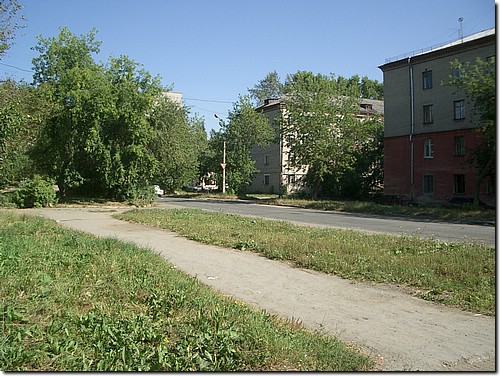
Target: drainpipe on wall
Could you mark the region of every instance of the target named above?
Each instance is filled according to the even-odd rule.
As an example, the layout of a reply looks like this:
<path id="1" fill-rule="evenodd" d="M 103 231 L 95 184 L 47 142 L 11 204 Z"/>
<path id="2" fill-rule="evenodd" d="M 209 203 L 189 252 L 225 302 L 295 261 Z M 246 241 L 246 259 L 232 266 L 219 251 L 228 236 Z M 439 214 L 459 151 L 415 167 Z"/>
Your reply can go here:
<path id="1" fill-rule="evenodd" d="M 409 70 L 410 80 L 410 94 L 411 126 L 409 138 L 410 140 L 410 200 L 414 201 L 415 197 L 414 184 L 414 139 L 415 119 L 414 96 L 414 83 L 413 68 L 411 62 L 411 57 L 408 57 Z"/>

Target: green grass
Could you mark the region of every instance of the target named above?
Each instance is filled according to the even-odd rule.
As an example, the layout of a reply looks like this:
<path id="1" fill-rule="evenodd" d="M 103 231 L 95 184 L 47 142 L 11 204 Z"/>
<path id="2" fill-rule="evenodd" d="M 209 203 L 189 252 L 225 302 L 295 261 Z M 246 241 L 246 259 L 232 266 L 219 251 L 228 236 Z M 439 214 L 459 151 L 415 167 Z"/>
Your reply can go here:
<path id="1" fill-rule="evenodd" d="M 5 371 L 205 371 L 260 371 L 281 370 L 358 371 L 373 369 L 374 364 L 370 359 L 333 338 L 307 330 L 296 323 L 286 322 L 219 293 L 178 270 L 151 250 L 109 238 L 103 239 L 66 229 L 49 220 L 20 214 L 10 210 L 0 210 L 0 313 L 1 325 L 0 348 L 0 370 Z"/>
<path id="2" fill-rule="evenodd" d="M 124 212 L 117 218 L 173 230 L 188 238 L 208 244 L 257 252 L 271 259 L 286 260 L 298 266 L 336 275 L 348 279 L 396 284 L 408 289 L 409 292 L 425 299 L 456 306 L 468 311 L 491 315 L 495 315 L 495 249 L 477 244 L 448 243 L 414 237 L 368 234 L 351 230 L 321 229 L 295 225 L 285 222 L 267 220 L 192 209 L 142 209 Z"/>

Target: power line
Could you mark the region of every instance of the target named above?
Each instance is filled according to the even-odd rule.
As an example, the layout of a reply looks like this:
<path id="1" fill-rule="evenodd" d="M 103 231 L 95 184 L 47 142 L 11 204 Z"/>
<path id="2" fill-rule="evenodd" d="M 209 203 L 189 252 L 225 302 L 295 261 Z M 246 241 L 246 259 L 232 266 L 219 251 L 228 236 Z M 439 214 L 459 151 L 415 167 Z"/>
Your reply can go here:
<path id="1" fill-rule="evenodd" d="M 184 97 L 183 99 L 197 101 L 206 102 L 221 103 L 232 104 L 236 102 L 230 101 L 214 100 L 204 99 L 200 99 Z"/>
<path id="2" fill-rule="evenodd" d="M 33 73 L 33 71 L 32 70 L 28 70 L 21 68 L 18 67 L 13 65 L 2 63 L 0 63 L 0 65 L 2 65 L 17 69 L 21 71 L 27 72 L 29 73 Z"/>

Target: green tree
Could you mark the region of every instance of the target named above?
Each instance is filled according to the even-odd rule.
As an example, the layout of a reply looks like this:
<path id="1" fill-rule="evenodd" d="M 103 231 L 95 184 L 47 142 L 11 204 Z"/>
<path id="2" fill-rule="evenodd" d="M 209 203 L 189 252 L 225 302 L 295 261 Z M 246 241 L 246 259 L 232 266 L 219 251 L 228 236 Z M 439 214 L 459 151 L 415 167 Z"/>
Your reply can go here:
<path id="1" fill-rule="evenodd" d="M 103 132 L 106 148 L 109 152 L 110 160 L 110 168 L 106 168 L 108 185 L 112 192 L 117 193 L 119 198 L 132 198 L 138 192 L 150 189 L 157 167 L 157 160 L 149 147 L 155 136 L 155 132 L 150 122 L 152 110 L 160 97 L 163 90 L 158 77 L 154 77 L 148 72 L 140 68 L 139 64 L 122 55 L 120 58 L 111 58 L 106 70 L 106 82 L 111 88 L 112 108 L 111 115 L 105 125 Z"/>
<path id="2" fill-rule="evenodd" d="M 488 175 L 494 180 L 496 173 L 495 159 L 496 153 L 496 74 L 495 57 L 490 58 L 485 60 L 477 58 L 474 63 L 468 62 L 460 63 L 458 60 L 451 63 L 452 69 L 458 74 L 450 76 L 450 84 L 455 86 L 459 89 L 463 90 L 472 104 L 473 112 L 478 118 L 477 133 L 482 143 L 474 150 L 472 161 L 476 166 L 478 172 L 477 174 L 476 185 L 474 195 L 474 205 L 479 206 L 479 196 L 481 184 Z"/>
<path id="3" fill-rule="evenodd" d="M 62 28 L 58 37 L 45 39 L 40 36 L 38 40 L 38 44 L 34 49 L 39 52 L 39 56 L 33 59 L 34 73 L 34 81 L 52 105 L 52 110 L 47 119 L 45 126 L 37 140 L 33 155 L 41 171 L 55 178 L 61 194 L 65 196 L 68 187 L 81 186 L 83 178 L 80 173 L 78 166 L 81 161 L 81 143 L 85 141 L 82 132 L 86 127 L 81 118 L 87 116 L 93 116 L 99 122 L 99 115 L 85 106 L 93 103 L 87 99 L 95 89 L 94 84 L 101 88 L 99 81 L 101 74 L 91 55 L 99 52 L 100 42 L 95 41 L 95 31 L 79 39 L 66 28 Z"/>
<path id="4" fill-rule="evenodd" d="M 282 84 L 276 70 L 267 74 L 267 76 L 252 88 L 248 89 L 249 92 L 252 98 L 256 100 L 257 105 L 262 105 L 266 99 L 274 98 L 274 99 L 282 97 L 284 88 L 284 84 Z"/>
<path id="5" fill-rule="evenodd" d="M 282 130 L 288 141 L 288 145 L 292 156 L 291 163 L 296 167 L 307 166 L 306 184 L 310 187 L 313 199 L 317 198 L 324 180 L 329 175 L 337 185 L 345 169 L 352 167 L 354 160 L 353 152 L 359 143 L 359 122 L 355 116 L 359 108 L 359 92 L 354 85 L 341 85 L 333 76 L 315 75 L 310 72 L 300 71 L 295 74 L 288 76 L 285 89 L 287 95 L 285 100 L 286 114 L 282 119 Z"/>
<path id="6" fill-rule="evenodd" d="M 203 121 L 197 117 L 188 119 L 188 109 L 179 105 L 163 95 L 156 104 L 150 118 L 155 134 L 149 146 L 152 153 L 156 158 L 158 163 L 154 181 L 162 186 L 165 190 L 170 192 L 183 187 L 196 180 L 199 174 L 200 158 L 206 148 L 206 134 Z"/>
<path id="7" fill-rule="evenodd" d="M 45 39 L 41 37 L 35 49 L 41 54 L 33 60 L 35 82 L 42 89 L 53 106 L 33 153 L 38 165 L 48 175 L 54 177 L 62 195 L 66 194 L 68 188 L 124 199 L 132 199 L 150 186 L 156 167 L 156 160 L 148 146 L 155 133 L 148 120 L 152 107 L 162 89 L 158 78 L 139 68 L 138 64 L 123 56 L 111 59 L 105 67 L 94 63 L 93 55 L 99 52 L 100 42 L 95 40 L 96 31 L 92 30 L 88 35 L 77 37 L 66 28 L 62 28 L 58 37 Z"/>
<path id="8" fill-rule="evenodd" d="M 341 90 L 352 92 L 362 98 L 379 100 L 383 100 L 383 84 L 378 82 L 377 80 L 373 80 L 365 76 L 361 78 L 357 75 L 355 75 L 350 78 L 346 78 L 340 75 L 337 79 L 337 83 Z"/>
<path id="9" fill-rule="evenodd" d="M 338 172 L 339 177 L 336 180 L 335 176 L 327 175 L 321 191 L 322 194 L 331 197 L 338 197 L 358 199 L 365 199 L 373 197 L 373 195 L 380 194 L 383 181 L 383 143 L 384 135 L 383 118 L 376 116 L 363 120 L 357 129 L 358 133 L 358 143 L 352 150 L 353 163 L 343 171 Z"/>
<path id="10" fill-rule="evenodd" d="M 270 124 L 268 118 L 264 115 L 255 111 L 251 101 L 250 96 L 240 96 L 238 102 L 234 105 L 233 110 L 229 112 L 228 123 L 221 122 L 222 133 L 218 135 L 215 131 L 213 134 L 214 140 L 211 145 L 217 147 L 215 157 L 222 161 L 222 148 L 221 142 L 225 137 L 226 143 L 226 161 L 227 165 L 226 174 L 226 181 L 230 190 L 234 191 L 240 194 L 244 193 L 247 187 L 252 181 L 255 175 L 258 171 L 255 167 L 255 162 L 252 158 L 251 154 L 251 150 L 254 145 L 262 147 L 268 146 L 276 137 L 276 132 Z"/>
<path id="11" fill-rule="evenodd" d="M 360 87 L 361 85 L 361 97 L 363 98 L 379 100 L 383 100 L 384 96 L 383 83 L 378 82 L 378 80 L 374 80 L 370 79 L 366 76 L 361 78 Z"/>
<path id="12" fill-rule="evenodd" d="M 20 23 L 25 19 L 19 13 L 22 8 L 21 4 L 16 0 L 2 0 L 0 3 L 0 57 L 4 56 L 6 52 L 12 45 L 12 41 L 15 37 L 17 31 L 25 26 Z"/>
<path id="13" fill-rule="evenodd" d="M 44 115 L 48 107 L 48 103 L 44 102 L 35 88 L 23 83 L 19 84 L 12 80 L 8 80 L 0 84 L 0 188 L 10 184 L 15 185 L 25 178 L 29 177 L 33 171 L 33 165 L 29 155 L 31 149 L 43 121 Z"/>

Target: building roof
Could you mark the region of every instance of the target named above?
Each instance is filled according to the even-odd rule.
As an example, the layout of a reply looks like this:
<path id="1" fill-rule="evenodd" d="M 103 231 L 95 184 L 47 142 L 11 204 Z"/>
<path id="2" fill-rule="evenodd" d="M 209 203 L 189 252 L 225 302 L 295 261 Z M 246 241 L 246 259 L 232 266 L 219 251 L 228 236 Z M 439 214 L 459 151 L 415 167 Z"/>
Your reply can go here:
<path id="1" fill-rule="evenodd" d="M 378 67 L 383 70 L 389 66 L 398 65 L 402 62 L 406 63 L 410 59 L 439 54 L 440 52 L 444 53 L 448 49 L 459 48 L 463 45 L 464 47 L 473 43 L 476 43 L 481 40 L 490 37 L 495 37 L 496 33 L 496 28 L 490 28 L 477 33 L 472 34 L 468 36 L 460 38 L 450 42 L 446 42 L 426 48 L 410 52 L 386 59 L 385 64 Z"/>
<path id="2" fill-rule="evenodd" d="M 373 114 L 384 115 L 384 101 L 372 99 L 360 98 L 359 102 L 360 106 L 360 114 Z M 281 106 L 285 106 L 285 102 L 284 98 L 271 98 L 265 100 L 263 104 L 255 108 L 256 111 L 260 111 L 265 112 L 278 108 Z"/>

